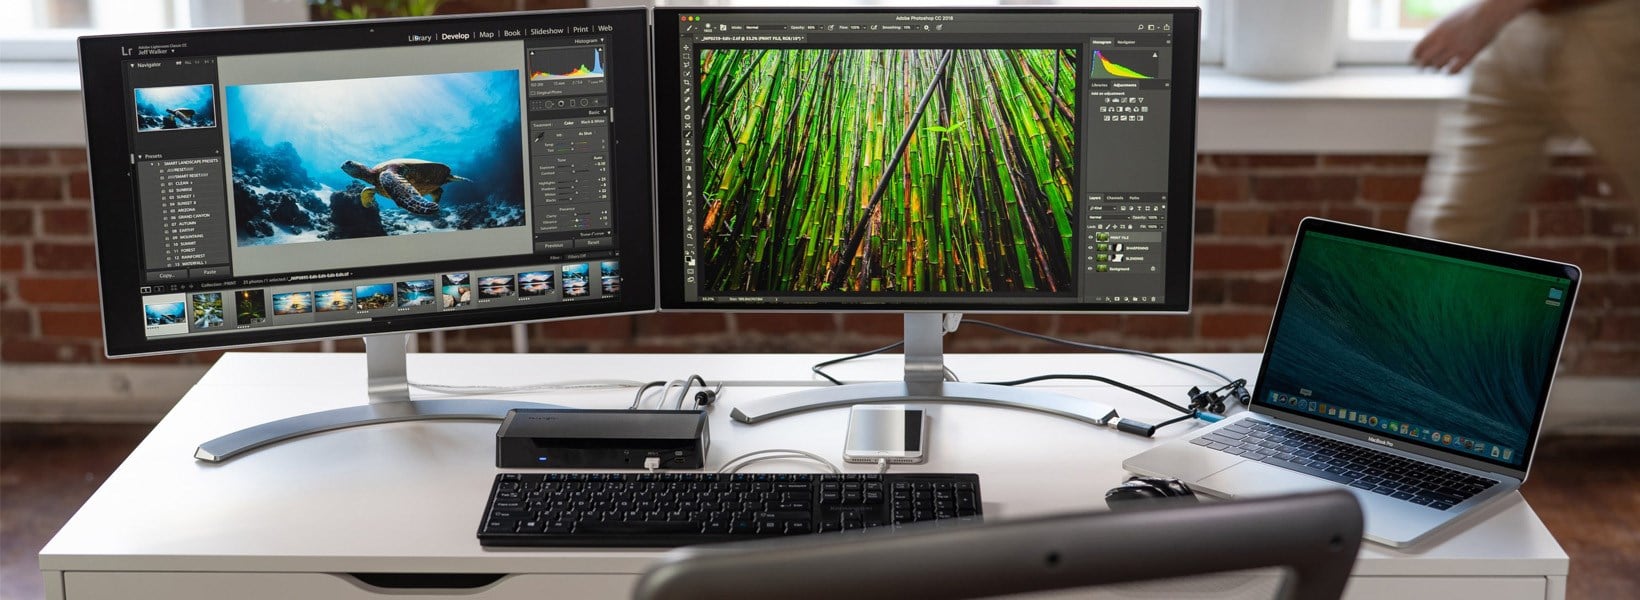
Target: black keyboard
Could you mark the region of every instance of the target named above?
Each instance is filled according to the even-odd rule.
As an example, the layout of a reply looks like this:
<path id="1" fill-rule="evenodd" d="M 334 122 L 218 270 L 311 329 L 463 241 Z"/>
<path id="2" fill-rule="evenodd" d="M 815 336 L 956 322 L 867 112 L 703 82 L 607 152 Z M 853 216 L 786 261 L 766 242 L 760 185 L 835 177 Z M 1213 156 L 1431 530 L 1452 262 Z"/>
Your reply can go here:
<path id="1" fill-rule="evenodd" d="M 1191 440 L 1193 444 L 1259 461 L 1413 503 L 1444 511 L 1495 485 L 1494 480 L 1402 457 L 1367 447 L 1340 441 L 1279 425 L 1251 420 L 1244 420 Z"/>
<path id="2" fill-rule="evenodd" d="M 898 525 L 926 521 L 978 521 L 983 510 L 977 474 L 855 474 L 833 475 L 794 474 L 626 473 L 503 473 L 496 476 L 478 533 L 481 546 L 666 547 Z"/>

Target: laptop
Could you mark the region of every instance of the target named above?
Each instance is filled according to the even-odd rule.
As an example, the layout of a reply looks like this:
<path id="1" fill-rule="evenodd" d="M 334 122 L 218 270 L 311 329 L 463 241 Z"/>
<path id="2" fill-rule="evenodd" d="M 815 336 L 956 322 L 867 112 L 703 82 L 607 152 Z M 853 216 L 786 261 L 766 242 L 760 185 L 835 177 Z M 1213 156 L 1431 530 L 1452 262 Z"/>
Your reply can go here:
<path id="1" fill-rule="evenodd" d="M 1138 474 L 1178 478 L 1206 495 L 1230 498 L 1282 494 L 1327 488 L 1349 489 L 1363 504 L 1366 539 L 1394 547 L 1409 546 L 1516 490 L 1527 477 L 1580 278 L 1577 266 L 1313 218 L 1300 223 L 1248 410 L 1127 459 L 1123 467 Z"/>

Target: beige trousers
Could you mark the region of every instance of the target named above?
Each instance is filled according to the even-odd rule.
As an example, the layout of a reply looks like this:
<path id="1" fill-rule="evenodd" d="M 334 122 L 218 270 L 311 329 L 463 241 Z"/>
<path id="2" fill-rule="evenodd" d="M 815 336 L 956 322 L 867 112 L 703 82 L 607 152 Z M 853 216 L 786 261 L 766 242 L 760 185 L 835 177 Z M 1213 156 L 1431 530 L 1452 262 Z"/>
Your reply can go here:
<path id="1" fill-rule="evenodd" d="M 1558 14 L 1525 13 L 1505 27 L 1494 42 L 1473 63 L 1472 82 L 1460 112 L 1443 117 L 1422 193 L 1409 215 L 1408 229 L 1411 233 L 1488 247 L 1503 245 L 1513 211 L 1533 189 L 1546 164 L 1546 141 L 1553 135 L 1570 133 L 1585 139 L 1630 197 L 1640 201 L 1640 0 L 1612 0 Z"/>

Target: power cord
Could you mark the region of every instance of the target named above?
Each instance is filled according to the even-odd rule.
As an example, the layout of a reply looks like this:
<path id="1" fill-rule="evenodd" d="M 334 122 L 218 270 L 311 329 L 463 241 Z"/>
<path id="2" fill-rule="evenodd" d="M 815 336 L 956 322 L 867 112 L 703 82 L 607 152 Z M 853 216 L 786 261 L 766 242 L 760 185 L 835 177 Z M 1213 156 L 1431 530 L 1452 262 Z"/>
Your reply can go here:
<path id="1" fill-rule="evenodd" d="M 673 389 L 681 387 L 676 400 L 674 410 L 683 410 L 683 402 L 689 395 L 689 391 L 698 385 L 702 389 L 693 395 L 693 408 L 697 410 L 712 404 L 721 393 L 725 383 L 720 381 L 716 387 L 708 389 L 709 383 L 697 374 L 692 374 L 684 380 L 656 381 L 642 383 L 629 406 L 629 410 L 637 410 L 650 390 L 656 387 L 663 387 L 661 397 L 656 406 L 656 410 L 665 410 Z"/>
<path id="2" fill-rule="evenodd" d="M 992 385 L 1009 386 L 1015 386 L 1039 381 L 1054 380 L 1087 380 L 1105 383 L 1136 394 L 1173 409 L 1182 413 L 1191 414 L 1192 409 L 1167 400 L 1155 394 L 1113 379 L 1095 375 L 1079 374 L 1048 374 L 1007 381 L 985 382 Z"/>
<path id="3" fill-rule="evenodd" d="M 1116 380 L 1095 375 L 1077 374 L 1052 374 L 1001 382 L 986 382 L 995 385 L 1018 385 L 1038 381 L 1057 379 L 1076 379 L 1102 382 L 1136 394 L 1181 412 L 1184 416 L 1153 425 L 1130 419 L 1113 418 L 1110 425 L 1118 430 L 1150 437 L 1158 428 L 1193 418 L 1211 422 L 1220 421 L 1228 408 L 1226 400 L 1234 399 L 1244 406 L 1250 404 L 1251 398 L 1244 379 L 1234 379 L 1214 369 L 1195 363 L 1139 350 L 1074 341 L 1026 331 L 982 320 L 967 320 L 966 322 L 1020 336 L 1081 349 L 1138 356 L 1179 365 L 1200 371 L 1222 379 L 1226 384 L 1208 392 L 1193 386 L 1188 393 L 1191 402 L 1188 407 L 1167 400 L 1154 394 Z M 858 354 L 817 363 L 810 370 L 838 386 L 844 383 L 822 371 L 824 367 L 878 354 L 903 346 L 902 341 Z M 958 380 L 953 372 L 947 367 L 945 371 L 948 380 Z M 946 332 L 955 331 L 948 324 Z"/>
<path id="4" fill-rule="evenodd" d="M 875 355 L 904 346 L 904 340 L 881 347 L 845 357 L 823 361 L 812 366 L 810 371 L 836 385 L 846 385 L 844 381 L 839 380 L 825 372 L 823 369 L 830 366 Z M 947 381 L 960 381 L 956 374 L 948 368 L 942 366 Z"/>
<path id="5" fill-rule="evenodd" d="M 1176 364 L 1198 370 L 1215 376 L 1226 382 L 1236 381 L 1218 371 L 1205 366 L 1153 353 L 1132 349 L 1074 341 L 1026 331 L 982 320 L 964 320 L 964 324 L 973 324 L 983 326 L 1015 335 L 1066 346 L 1111 353 L 1135 355 Z"/>

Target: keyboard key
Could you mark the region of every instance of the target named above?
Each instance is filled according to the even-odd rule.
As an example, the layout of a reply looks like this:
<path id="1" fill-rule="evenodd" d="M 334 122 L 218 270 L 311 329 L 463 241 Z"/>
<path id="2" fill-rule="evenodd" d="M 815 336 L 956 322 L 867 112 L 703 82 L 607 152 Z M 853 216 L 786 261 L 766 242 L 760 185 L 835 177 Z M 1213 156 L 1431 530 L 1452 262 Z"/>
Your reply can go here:
<path id="1" fill-rule="evenodd" d="M 1315 468 L 1314 466 L 1301 465 L 1290 461 L 1285 461 L 1268 458 L 1263 461 L 1268 464 L 1315 476 L 1340 483 L 1350 483 L 1351 480 L 1343 478 L 1341 475 L 1329 472 L 1327 470 Z"/>

